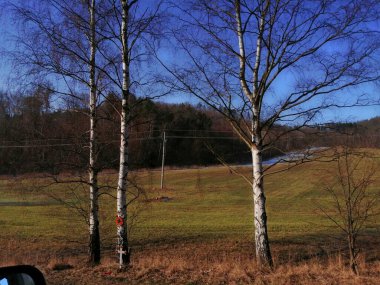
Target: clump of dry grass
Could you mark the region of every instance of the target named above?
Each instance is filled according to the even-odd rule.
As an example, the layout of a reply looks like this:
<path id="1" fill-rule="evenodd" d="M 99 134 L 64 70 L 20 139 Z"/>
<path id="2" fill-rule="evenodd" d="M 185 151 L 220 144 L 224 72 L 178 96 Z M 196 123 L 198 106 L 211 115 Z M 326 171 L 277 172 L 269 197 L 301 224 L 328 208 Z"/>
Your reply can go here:
<path id="1" fill-rule="evenodd" d="M 115 272 L 115 259 L 110 258 L 102 264 L 103 268 L 112 272 L 113 280 L 128 280 L 132 283 L 149 282 L 157 283 L 184 284 L 264 284 L 286 285 L 295 284 L 376 284 L 380 276 L 380 261 L 368 263 L 362 258 L 360 266 L 362 270 L 362 275 L 358 277 L 353 274 L 346 265 L 340 254 L 312 257 L 302 261 L 298 255 L 288 255 L 288 260 L 279 262 L 282 258 L 276 255 L 277 265 L 273 270 L 266 270 L 257 266 L 252 249 L 245 244 L 225 243 L 216 242 L 211 244 L 203 243 L 183 244 L 171 247 L 164 246 L 141 250 L 135 253 L 131 266 L 126 272 Z M 274 252 L 281 252 L 282 248 L 275 248 Z"/>
<path id="2" fill-rule="evenodd" d="M 126 284 L 139 284 L 143 283 L 154 284 L 229 284 L 280 285 L 301 284 L 305 285 L 328 284 L 377 284 L 380 279 L 380 259 L 368 259 L 363 255 L 359 262 L 361 276 L 355 276 L 349 269 L 345 260 L 340 253 L 322 255 L 314 252 L 312 248 L 305 248 L 303 257 L 297 253 L 297 248 L 289 245 L 274 244 L 273 248 L 274 258 L 276 266 L 273 270 L 266 270 L 258 266 L 255 261 L 253 249 L 250 243 L 238 241 L 216 240 L 207 242 L 185 242 L 168 245 L 153 245 L 135 250 L 130 267 L 124 271 L 118 271 L 116 254 L 109 250 L 99 266 L 91 267 L 87 265 L 85 251 L 78 250 L 79 254 L 73 254 L 73 250 L 57 249 L 52 250 L 55 255 L 43 251 L 35 255 L 27 255 L 27 262 L 38 266 L 45 274 L 49 284 Z M 8 248 L 9 254 L 17 243 L 9 243 Z M 13 260 L 7 260 L 15 265 L 19 260 L 15 254 Z M 14 248 L 20 258 L 21 252 Z"/>

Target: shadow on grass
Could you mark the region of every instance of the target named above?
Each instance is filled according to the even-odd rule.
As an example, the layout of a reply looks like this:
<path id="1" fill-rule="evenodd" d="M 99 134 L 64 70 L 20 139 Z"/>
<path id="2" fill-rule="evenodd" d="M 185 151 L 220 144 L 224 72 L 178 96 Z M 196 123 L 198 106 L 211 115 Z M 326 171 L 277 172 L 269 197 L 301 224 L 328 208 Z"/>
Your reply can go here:
<path id="1" fill-rule="evenodd" d="M 28 206 L 26 207 L 33 206 L 45 206 L 58 205 L 61 203 L 54 201 L 50 201 L 52 202 L 47 201 L 43 201 L 37 202 L 39 201 L 34 202 L 18 201 L 2 201 L 4 202 L 0 202 L 0 206 Z"/>

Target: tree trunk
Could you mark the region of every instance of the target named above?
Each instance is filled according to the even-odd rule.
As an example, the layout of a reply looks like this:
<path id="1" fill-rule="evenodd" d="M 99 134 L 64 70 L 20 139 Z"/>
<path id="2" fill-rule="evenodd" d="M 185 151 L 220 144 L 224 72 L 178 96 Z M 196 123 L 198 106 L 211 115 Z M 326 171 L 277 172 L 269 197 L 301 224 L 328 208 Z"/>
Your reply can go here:
<path id="1" fill-rule="evenodd" d="M 252 146 L 251 150 L 252 158 L 253 184 L 252 186 L 253 190 L 254 212 L 255 240 L 256 253 L 256 257 L 258 264 L 272 267 L 273 264 L 270 249 L 267 228 L 267 220 L 266 209 L 265 205 L 266 199 L 264 193 L 263 175 L 262 158 L 262 153 L 260 148 L 256 146 Z"/>
<path id="2" fill-rule="evenodd" d="M 120 220 L 117 227 L 118 249 L 119 250 L 118 254 L 119 258 L 121 256 L 119 264 L 121 267 L 129 264 L 130 260 L 128 244 L 127 227 L 127 203 L 126 198 L 127 187 L 128 165 L 128 141 L 127 118 L 127 111 L 128 107 L 127 100 L 123 98 L 122 103 L 121 126 L 121 135 L 120 156 L 119 175 L 118 179 L 117 196 L 117 215 Z"/>
<path id="3" fill-rule="evenodd" d="M 350 262 L 350 267 L 353 273 L 359 276 L 359 272 L 356 257 L 357 257 L 356 252 L 356 243 L 355 238 L 356 240 L 353 230 L 353 224 L 351 208 L 351 203 L 349 207 L 348 214 L 348 236 L 347 234 L 349 248 Z M 349 198 L 349 202 L 350 204 L 350 199 Z"/>
<path id="4" fill-rule="evenodd" d="M 117 226 L 118 250 L 119 264 L 121 268 L 130 263 L 130 255 L 127 231 L 127 199 L 126 195 L 127 191 L 128 161 L 128 133 L 129 111 L 129 87 L 130 83 L 129 62 L 128 29 L 127 31 L 128 23 L 128 11 L 129 9 L 127 0 L 122 0 L 122 25 L 121 29 L 122 51 L 122 65 L 123 73 L 122 96 L 121 125 L 121 137 L 119 171 L 117 193 L 117 213 L 119 221 Z"/>
<path id="5" fill-rule="evenodd" d="M 95 0 L 92 0 L 89 8 L 90 12 L 90 42 L 91 46 L 90 59 L 90 147 L 89 170 L 90 194 L 90 209 L 89 228 L 90 232 L 89 257 L 91 264 L 98 264 L 100 261 L 100 236 L 99 232 L 98 205 L 98 194 L 97 171 L 96 167 L 97 153 L 97 117 L 96 110 L 97 101 L 95 77 L 95 58 L 96 54 L 95 31 Z"/>
<path id="6" fill-rule="evenodd" d="M 358 268 L 356 260 L 355 247 L 353 239 L 349 234 L 348 236 L 349 249 L 350 259 L 350 267 L 353 273 L 357 275 L 359 275 Z"/>
<path id="7" fill-rule="evenodd" d="M 89 256 L 89 262 L 92 264 L 99 264 L 101 256 L 100 253 L 100 237 L 99 230 L 98 207 L 98 194 L 97 177 L 96 179 L 97 173 L 90 169 L 90 184 L 91 182 L 90 191 L 90 216 L 89 225 L 90 233 Z"/>
<path id="8" fill-rule="evenodd" d="M 89 261 L 93 264 L 98 264 L 100 261 L 100 236 L 99 232 L 98 205 L 98 190 L 97 175 L 98 171 L 96 167 L 97 161 L 97 115 L 96 111 L 97 105 L 97 100 L 95 76 L 95 58 L 96 54 L 95 21 L 95 0 L 92 0 L 89 8 L 90 16 L 90 36 L 89 38 L 91 47 L 90 56 L 90 63 L 89 67 L 90 71 L 90 142 L 89 165 L 90 200 L 90 206 L 89 229 L 90 233 L 89 252 Z"/>

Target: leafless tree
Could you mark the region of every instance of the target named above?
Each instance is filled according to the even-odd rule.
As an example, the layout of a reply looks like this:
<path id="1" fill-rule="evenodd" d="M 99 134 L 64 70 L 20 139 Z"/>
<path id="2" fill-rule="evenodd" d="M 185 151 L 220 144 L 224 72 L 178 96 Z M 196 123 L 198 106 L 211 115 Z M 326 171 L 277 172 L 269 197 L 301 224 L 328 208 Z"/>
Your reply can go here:
<path id="1" fill-rule="evenodd" d="M 375 207 L 380 194 L 370 190 L 370 186 L 374 181 L 375 167 L 373 159 L 370 159 L 368 153 L 358 152 L 347 147 L 342 147 L 337 149 L 334 155 L 336 162 L 336 169 L 332 183 L 326 185 L 324 188 L 328 197 L 332 199 L 329 206 L 321 204 L 320 208 L 325 216 L 346 236 L 349 256 L 349 262 L 351 270 L 356 274 L 359 274 L 357 259 L 359 253 L 358 238 L 369 221 L 375 214 Z"/>
<path id="2" fill-rule="evenodd" d="M 56 84 L 55 93 L 66 99 L 85 102 L 89 107 L 90 126 L 89 135 L 90 144 L 89 149 L 90 158 L 88 167 L 89 181 L 80 179 L 80 182 L 90 185 L 90 200 L 97 204 L 98 190 L 97 175 L 101 168 L 98 158 L 101 148 L 97 138 L 97 124 L 100 119 L 98 109 L 99 105 L 106 102 L 119 114 L 121 123 L 120 167 L 117 192 L 117 215 L 124 221 L 117 227 L 118 241 L 118 251 L 122 252 L 121 266 L 129 263 L 129 249 L 127 233 L 127 212 L 128 150 L 128 135 L 132 119 L 131 110 L 144 99 L 135 100 L 132 105 L 130 101 L 132 92 L 136 97 L 150 97 L 161 96 L 166 93 L 163 89 L 156 90 L 151 81 L 153 71 L 147 71 L 150 50 L 145 46 L 151 47 L 156 39 L 161 36 L 160 23 L 161 19 L 160 14 L 161 1 L 148 5 L 143 1 L 108 0 L 104 1 L 83 0 L 69 1 L 45 0 L 27 5 L 14 6 L 16 13 L 25 23 L 25 31 L 19 39 L 20 48 L 12 56 L 23 71 L 27 71 L 26 76 L 34 75 L 43 78 L 51 78 Z M 107 101 L 109 92 L 121 95 L 121 99 L 114 102 Z M 97 228 L 97 216 L 90 220 L 90 230 Z M 96 213 L 98 206 L 91 202 L 90 213 Z M 89 91 L 90 96 L 85 98 L 79 95 Z M 89 235 L 97 239 L 98 234 Z"/>
<path id="3" fill-rule="evenodd" d="M 378 17 L 380 5 L 378 1 L 298 0 L 258 0 L 254 1 L 236 0 L 222 0 L 218 1 L 192 0 L 185 3 L 172 2 L 174 16 L 176 23 L 172 31 L 175 46 L 174 59 L 178 59 L 177 64 L 160 61 L 169 74 L 163 81 L 169 86 L 181 93 L 189 93 L 216 110 L 228 120 L 235 131 L 246 144 L 252 154 L 252 177 L 245 177 L 251 185 L 253 194 L 256 255 L 258 263 L 271 266 L 272 262 L 267 226 L 266 201 L 264 189 L 264 176 L 268 174 L 267 170 L 272 167 L 264 168 L 262 162 L 262 153 L 274 147 L 274 143 L 285 136 L 291 131 L 299 130 L 313 123 L 323 111 L 331 108 L 355 106 L 370 103 L 361 96 L 339 100 L 338 95 L 349 93 L 362 84 L 367 84 L 377 78 L 377 74 L 374 54 L 379 50 L 378 36 L 373 25 Z M 293 126 L 291 128 L 275 129 L 280 124 Z"/>
<path id="4" fill-rule="evenodd" d="M 45 0 L 34 4 L 13 6 L 16 17 L 24 23 L 24 29 L 19 38 L 20 49 L 13 53 L 15 63 L 26 68 L 22 71 L 44 78 L 54 79 L 55 86 L 44 86 L 65 100 L 68 98 L 81 101 L 88 105 L 89 127 L 89 149 L 88 178 L 80 178 L 76 181 L 88 186 L 90 195 L 89 202 L 89 216 L 87 220 L 89 225 L 89 263 L 96 264 L 100 262 L 100 240 L 98 211 L 99 206 L 98 201 L 99 190 L 98 183 L 99 162 L 97 160 L 99 149 L 97 124 L 99 119 L 97 112 L 100 102 L 99 97 L 105 89 L 108 83 L 105 79 L 104 68 L 107 64 L 105 58 L 98 55 L 104 39 L 100 29 L 105 25 L 106 6 L 101 6 L 96 0 L 80 1 L 65 1 Z M 80 95 L 87 91 L 90 95 L 84 97 Z"/>
<path id="5" fill-rule="evenodd" d="M 116 33 L 120 49 L 121 59 L 121 81 L 119 86 L 121 91 L 121 104 L 120 119 L 121 123 L 120 132 L 120 151 L 119 170 L 117 188 L 117 218 L 119 222 L 117 226 L 117 244 L 120 268 L 124 267 L 130 263 L 130 247 L 128 241 L 127 206 L 131 203 L 127 201 L 129 162 L 128 156 L 129 130 L 133 120 L 132 111 L 136 106 L 136 104 L 131 104 L 131 95 L 143 86 L 148 86 L 153 83 L 145 78 L 148 76 L 142 75 L 136 67 L 136 63 L 141 63 L 148 59 L 151 52 L 147 47 L 154 46 L 154 41 L 161 36 L 160 26 L 162 17 L 160 8 L 161 6 L 161 1 L 148 4 L 144 1 L 134 0 L 121 0 L 118 2 L 110 0 L 116 12 L 116 18 L 119 19 L 120 28 L 119 33 Z M 160 90 L 157 96 L 161 96 L 167 92 Z M 151 93 L 148 97 L 153 98 L 155 93 Z M 142 101 L 138 100 L 137 104 Z"/>
<path id="6" fill-rule="evenodd" d="M 98 151 L 97 110 L 98 99 L 96 77 L 96 54 L 97 50 L 96 33 L 96 0 L 92 0 L 87 2 L 90 17 L 89 22 L 89 32 L 88 39 L 90 46 L 89 71 L 90 100 L 89 104 L 90 122 L 90 137 L 89 141 L 90 145 L 89 154 L 89 165 L 88 170 L 89 174 L 90 194 L 90 218 L 89 222 L 90 238 L 89 253 L 90 251 L 90 261 L 93 263 L 100 263 L 100 243 L 99 220 L 99 209 L 98 196 L 99 194 L 97 160 Z"/>

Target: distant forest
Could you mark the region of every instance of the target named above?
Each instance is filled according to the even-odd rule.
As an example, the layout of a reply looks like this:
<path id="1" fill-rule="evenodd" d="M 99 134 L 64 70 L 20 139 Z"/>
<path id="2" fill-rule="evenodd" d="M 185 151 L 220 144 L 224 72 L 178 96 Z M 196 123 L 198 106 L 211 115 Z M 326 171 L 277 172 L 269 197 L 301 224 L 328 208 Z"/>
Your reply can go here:
<path id="1" fill-rule="evenodd" d="M 0 94 L 0 174 L 16 174 L 30 172 L 40 172 L 59 173 L 63 171 L 81 171 L 87 169 L 88 159 L 89 124 L 87 107 L 69 102 L 57 111 L 51 107 L 49 91 L 37 89 L 31 95 L 15 97 L 11 102 L 4 92 Z M 200 105 L 158 103 L 148 99 L 140 100 L 132 97 L 129 151 L 130 158 L 129 165 L 131 169 L 154 168 L 161 165 L 163 134 L 164 130 L 166 135 L 166 149 L 165 164 L 171 166 L 209 165 L 218 163 L 222 160 L 228 163 L 248 163 L 250 159 L 250 152 L 233 131 L 229 123 L 216 111 Z M 273 147 L 264 150 L 264 159 L 280 155 L 287 152 L 312 147 L 325 147 L 343 144 L 347 144 L 359 147 L 380 147 L 380 117 L 354 123 L 333 123 L 315 126 L 315 128 L 280 126 L 275 126 L 272 136 L 276 136 L 276 129 L 282 130 L 298 128 L 298 130 L 278 139 Z M 120 118 L 118 112 L 119 98 L 111 93 L 98 108 L 99 126 L 98 170 L 118 168 L 119 158 Z"/>

